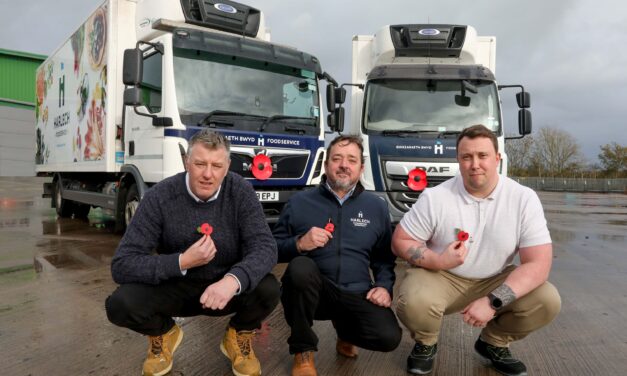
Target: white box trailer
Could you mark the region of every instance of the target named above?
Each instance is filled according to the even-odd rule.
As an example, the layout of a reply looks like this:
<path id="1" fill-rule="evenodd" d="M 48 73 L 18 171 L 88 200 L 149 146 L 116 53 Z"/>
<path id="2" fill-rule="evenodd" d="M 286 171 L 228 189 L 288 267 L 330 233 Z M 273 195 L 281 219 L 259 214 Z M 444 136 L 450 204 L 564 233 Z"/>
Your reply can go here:
<path id="1" fill-rule="evenodd" d="M 505 87 L 518 87 L 523 90 L 517 96 L 519 107 L 519 134 L 524 135 L 531 131 L 531 118 L 529 110 L 529 95 L 521 85 L 496 85 L 495 75 L 496 38 L 492 36 L 478 36 L 474 27 L 463 25 L 437 25 L 405 24 L 384 26 L 373 35 L 361 35 L 353 37 L 352 68 L 351 117 L 347 133 L 361 135 L 364 140 L 366 160 L 362 183 L 366 189 L 373 191 L 388 202 L 393 222 L 398 222 L 416 200 L 422 189 L 415 189 L 408 182 L 410 172 L 419 169 L 426 171 L 428 186 L 434 186 L 455 175 L 458 169 L 456 161 L 456 137 L 464 128 L 477 124 L 484 124 L 497 135 L 500 151 L 503 157 L 499 172 L 506 175 L 507 159 L 504 153 L 504 130 L 498 91 Z"/>
<path id="2" fill-rule="evenodd" d="M 317 184 L 323 172 L 324 144 L 324 118 L 321 113 L 319 83 L 321 79 L 334 83 L 314 56 L 290 47 L 271 43 L 262 12 L 254 8 L 231 1 L 194 0 L 186 1 L 156 0 L 106 0 L 37 70 L 36 131 L 36 170 L 39 176 L 53 176 L 53 182 L 45 186 L 45 195 L 53 196 L 52 204 L 60 216 L 85 217 L 92 206 L 115 210 L 119 230 L 127 224 L 145 190 L 162 179 L 184 170 L 183 158 L 189 138 L 202 128 L 211 127 L 225 134 L 232 141 L 231 170 L 241 174 L 253 184 L 270 221 L 276 219 L 282 206 L 293 193 L 307 186 Z M 259 153 L 271 158 L 272 175 L 259 177 L 254 174 L 253 160 Z"/>

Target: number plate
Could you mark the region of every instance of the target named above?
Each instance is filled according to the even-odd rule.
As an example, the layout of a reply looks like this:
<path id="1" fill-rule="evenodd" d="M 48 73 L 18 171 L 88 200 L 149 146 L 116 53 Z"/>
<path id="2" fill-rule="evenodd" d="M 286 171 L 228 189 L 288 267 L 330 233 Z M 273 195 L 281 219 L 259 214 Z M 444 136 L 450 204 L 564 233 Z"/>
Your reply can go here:
<path id="1" fill-rule="evenodd" d="M 259 200 L 259 201 L 264 202 L 278 202 L 279 200 L 279 192 L 273 191 L 257 191 L 256 193 Z"/>

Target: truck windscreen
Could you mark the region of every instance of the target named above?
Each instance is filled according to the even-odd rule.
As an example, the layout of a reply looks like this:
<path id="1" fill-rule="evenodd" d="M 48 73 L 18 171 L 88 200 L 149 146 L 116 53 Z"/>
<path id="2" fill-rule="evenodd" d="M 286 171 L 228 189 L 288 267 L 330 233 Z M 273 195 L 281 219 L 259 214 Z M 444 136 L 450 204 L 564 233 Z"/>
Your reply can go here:
<path id="1" fill-rule="evenodd" d="M 183 124 L 232 127 L 241 130 L 285 134 L 303 134 L 318 135 L 320 112 L 317 80 L 314 72 L 303 69 L 284 66 L 240 57 L 217 54 L 203 51 L 174 48 L 174 75 L 179 113 Z"/>
<path id="2" fill-rule="evenodd" d="M 452 135 L 471 125 L 482 124 L 499 134 L 501 127 L 498 93 L 496 85 L 490 81 L 438 80 L 372 80 L 367 85 L 363 124 L 365 132 L 373 131 L 388 134 L 400 133 L 415 134 L 427 133 Z"/>

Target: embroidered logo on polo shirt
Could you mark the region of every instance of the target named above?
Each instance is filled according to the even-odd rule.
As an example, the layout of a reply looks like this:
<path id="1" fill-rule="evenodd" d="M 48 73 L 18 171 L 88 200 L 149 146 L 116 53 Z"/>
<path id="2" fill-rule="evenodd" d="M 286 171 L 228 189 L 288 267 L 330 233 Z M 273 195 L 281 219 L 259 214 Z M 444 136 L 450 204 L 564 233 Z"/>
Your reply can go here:
<path id="1" fill-rule="evenodd" d="M 366 227 L 370 224 L 370 220 L 366 218 L 364 218 L 364 215 L 362 211 L 360 211 L 357 216 L 357 218 L 350 218 L 351 223 L 355 226 L 358 227 Z"/>

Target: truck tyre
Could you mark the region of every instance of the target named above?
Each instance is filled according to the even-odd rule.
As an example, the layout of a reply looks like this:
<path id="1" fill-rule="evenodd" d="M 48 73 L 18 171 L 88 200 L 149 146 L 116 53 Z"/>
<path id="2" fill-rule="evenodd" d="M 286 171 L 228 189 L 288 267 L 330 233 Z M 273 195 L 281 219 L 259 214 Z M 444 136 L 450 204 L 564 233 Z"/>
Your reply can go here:
<path id="1" fill-rule="evenodd" d="M 140 199 L 137 188 L 136 184 L 132 184 L 129 188 L 126 197 L 124 208 L 124 228 L 128 227 L 130 223 L 132 218 L 135 214 L 136 211 L 139 204 Z"/>
<path id="2" fill-rule="evenodd" d="M 75 203 L 74 206 L 74 218 L 79 219 L 86 219 L 91 209 L 91 205 L 87 204 L 83 204 Z"/>
<path id="3" fill-rule="evenodd" d="M 56 183 L 54 199 L 55 199 L 55 203 L 56 211 L 57 215 L 62 218 L 69 218 L 73 215 L 74 204 L 72 201 L 62 198 L 62 183 L 60 177 Z"/>

